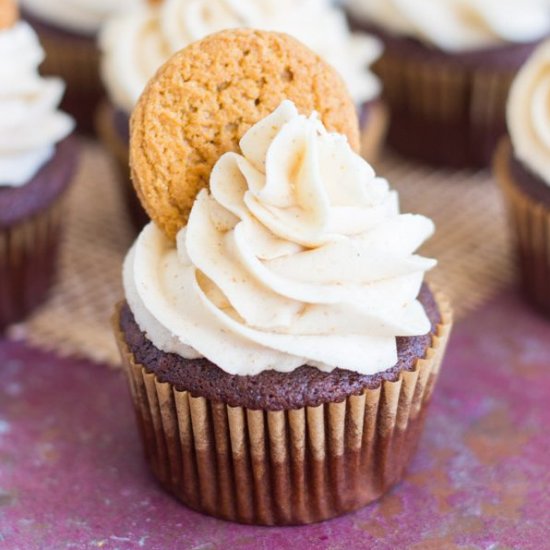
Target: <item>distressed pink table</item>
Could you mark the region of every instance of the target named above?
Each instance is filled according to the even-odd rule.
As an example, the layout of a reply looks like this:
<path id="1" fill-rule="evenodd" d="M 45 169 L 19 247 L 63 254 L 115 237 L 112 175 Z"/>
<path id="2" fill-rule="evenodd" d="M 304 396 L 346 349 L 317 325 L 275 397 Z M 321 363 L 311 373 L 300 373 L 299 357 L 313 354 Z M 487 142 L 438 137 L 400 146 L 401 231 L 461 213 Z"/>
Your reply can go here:
<path id="1" fill-rule="evenodd" d="M 406 480 L 379 502 L 356 513 L 322 524 L 296 528 L 254 528 L 221 522 L 187 510 L 157 488 L 144 466 L 123 374 L 81 361 L 60 359 L 13 343 L 0 342 L 0 549 L 91 548 L 118 549 L 269 549 L 282 548 L 349 549 L 356 548 L 389 549 L 550 549 L 550 323 L 530 311 L 514 294 L 506 294 L 457 325 L 420 447 Z"/>

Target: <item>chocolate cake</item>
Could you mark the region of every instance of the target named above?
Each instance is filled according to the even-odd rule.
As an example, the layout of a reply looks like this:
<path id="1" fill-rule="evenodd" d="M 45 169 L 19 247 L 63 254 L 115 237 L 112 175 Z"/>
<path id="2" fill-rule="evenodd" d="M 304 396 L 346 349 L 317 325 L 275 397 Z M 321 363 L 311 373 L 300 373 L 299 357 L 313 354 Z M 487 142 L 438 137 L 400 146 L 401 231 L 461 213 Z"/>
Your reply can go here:
<path id="1" fill-rule="evenodd" d="M 255 376 L 244 376 L 230 375 L 206 359 L 187 360 L 177 355 L 160 351 L 150 342 L 138 326 L 128 305 L 124 305 L 121 311 L 120 324 L 130 351 L 134 354 L 136 360 L 157 376 L 159 381 L 171 383 L 178 390 L 189 390 L 193 396 L 200 396 L 214 401 L 226 403 L 232 406 L 240 406 L 250 409 L 275 410 L 295 409 L 307 406 L 314 407 L 326 402 L 339 402 L 352 395 L 358 395 L 366 388 L 372 389 L 378 387 L 383 380 L 395 381 L 402 370 L 409 371 L 414 368 L 416 360 L 423 357 L 440 320 L 440 313 L 432 293 L 428 286 L 424 284 L 419 297 L 432 324 L 432 333 L 422 336 L 397 338 L 397 344 L 399 360 L 397 364 L 384 372 L 373 375 L 364 375 L 346 370 L 336 369 L 330 373 L 325 373 L 313 367 L 303 366 L 290 373 L 265 371 Z"/>
<path id="2" fill-rule="evenodd" d="M 32 180 L 21 187 L 14 187 L 0 186 L 0 228 L 8 227 L 34 215 L 46 208 L 62 194 L 68 187 L 77 162 L 78 154 L 78 144 L 75 137 L 69 137 L 57 145 L 55 153 L 51 160 L 39 170 Z"/>
<path id="3" fill-rule="evenodd" d="M 20 321 L 45 300 L 55 275 L 63 216 L 63 196 L 71 182 L 78 156 L 78 143 L 74 137 L 70 137 L 59 143 L 52 159 L 42 167 L 30 182 L 21 187 L 0 187 L 0 333 L 10 324 Z"/>

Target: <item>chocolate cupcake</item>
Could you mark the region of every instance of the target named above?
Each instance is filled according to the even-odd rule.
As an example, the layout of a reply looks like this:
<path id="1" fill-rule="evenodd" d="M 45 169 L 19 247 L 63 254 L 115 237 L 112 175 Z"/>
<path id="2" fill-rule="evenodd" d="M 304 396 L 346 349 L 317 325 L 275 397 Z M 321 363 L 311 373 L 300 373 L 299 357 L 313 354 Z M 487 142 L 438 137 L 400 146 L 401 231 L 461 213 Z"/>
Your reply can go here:
<path id="1" fill-rule="evenodd" d="M 422 4 L 411 0 L 397 3 L 393 0 L 346 0 L 353 28 L 365 30 L 379 37 L 384 43 L 384 54 L 374 68 L 384 84 L 384 97 L 391 111 L 388 142 L 398 152 L 428 163 L 458 167 L 481 167 L 489 165 L 497 142 L 506 130 L 505 113 L 508 91 L 515 74 L 543 37 L 550 33 L 550 8 L 545 0 L 513 0 L 503 5 L 489 1 L 430 2 Z"/>
<path id="2" fill-rule="evenodd" d="M 510 215 L 525 296 L 539 309 L 550 316 L 550 117 L 548 113 L 548 106 L 550 99 L 550 40 L 539 47 L 518 74 L 512 87 L 508 104 L 508 126 L 511 138 L 504 138 L 495 156 L 495 173 L 503 191 Z"/>
<path id="3" fill-rule="evenodd" d="M 214 3 L 210 10 L 198 12 L 190 0 L 177 0 L 139 8 L 111 20 L 104 28 L 101 38 L 103 75 L 109 98 L 98 113 L 98 133 L 113 155 L 122 176 L 125 196 L 131 188 L 128 171 L 128 123 L 129 115 L 147 82 L 161 65 L 174 53 L 186 45 L 208 34 L 225 28 L 252 27 L 285 32 L 298 38 L 329 62 L 334 64 L 342 74 L 358 107 L 363 113 L 363 152 L 368 160 L 374 160 L 384 139 L 387 123 L 387 113 L 380 97 L 381 88 L 378 80 L 369 70 L 369 66 L 381 55 L 381 43 L 376 39 L 360 33 L 351 33 L 343 12 L 328 0 L 307 0 L 297 3 L 292 0 L 269 3 L 254 1 L 245 5 L 237 3 L 223 4 Z M 143 210 L 131 199 L 127 199 L 132 219 L 142 228 L 145 222 Z"/>
<path id="4" fill-rule="evenodd" d="M 61 107 L 75 117 L 79 131 L 94 132 L 94 114 L 101 98 L 105 95 L 99 72 L 100 55 L 97 46 L 97 35 L 102 23 L 112 14 L 129 9 L 145 2 L 144 0 L 20 0 L 25 18 L 38 33 L 47 55 L 42 70 L 43 74 L 63 77 L 67 84 L 67 90 Z"/>
<path id="5" fill-rule="evenodd" d="M 423 284 L 424 275 L 436 262 L 413 254 L 434 229 L 427 217 L 400 214 L 396 194 L 349 145 L 358 143 L 356 112 L 335 72 L 289 36 L 240 29 L 208 37 L 177 54 L 156 75 L 141 98 L 132 119 L 131 146 L 132 172 L 138 194 L 154 221 L 144 228 L 124 262 L 125 301 L 115 310 L 114 329 L 131 390 L 147 461 L 162 486 L 191 508 L 221 518 L 250 524 L 277 525 L 303 524 L 324 520 L 356 509 L 376 499 L 401 479 L 417 444 L 450 331 L 451 317 L 447 301 Z M 298 75 L 289 84 L 287 73 Z"/>
<path id="6" fill-rule="evenodd" d="M 56 110 L 63 94 L 64 86 L 60 79 L 38 77 L 38 66 L 43 58 L 43 53 L 35 33 L 27 23 L 14 20 L 7 27 L 0 20 L 0 105 L 3 115 L 0 125 L 0 332 L 10 324 L 21 320 L 45 299 L 54 274 L 63 215 L 63 200 L 75 168 L 77 149 L 74 139 L 68 137 L 75 125 L 70 117 Z"/>

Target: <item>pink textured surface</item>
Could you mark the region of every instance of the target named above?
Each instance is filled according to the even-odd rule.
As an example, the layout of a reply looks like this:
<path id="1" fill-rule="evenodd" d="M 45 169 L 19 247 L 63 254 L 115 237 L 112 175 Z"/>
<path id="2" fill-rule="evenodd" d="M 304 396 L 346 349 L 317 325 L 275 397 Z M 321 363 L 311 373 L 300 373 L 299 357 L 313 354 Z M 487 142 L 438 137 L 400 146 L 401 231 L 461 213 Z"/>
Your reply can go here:
<path id="1" fill-rule="evenodd" d="M 521 548 L 537 550 L 550 547 L 550 437 L 548 432 L 550 388 L 550 323 L 530 311 L 515 295 L 505 295 L 456 327 L 420 447 L 406 480 L 377 504 L 332 522 L 299 528 L 254 528 L 221 522 L 187 510 L 157 488 L 144 465 L 123 374 L 80 361 L 63 360 L 11 343 L 0 343 L 0 549 L 70 548 L 145 549 L 290 548 L 341 549 L 362 548 L 385 549 Z"/>

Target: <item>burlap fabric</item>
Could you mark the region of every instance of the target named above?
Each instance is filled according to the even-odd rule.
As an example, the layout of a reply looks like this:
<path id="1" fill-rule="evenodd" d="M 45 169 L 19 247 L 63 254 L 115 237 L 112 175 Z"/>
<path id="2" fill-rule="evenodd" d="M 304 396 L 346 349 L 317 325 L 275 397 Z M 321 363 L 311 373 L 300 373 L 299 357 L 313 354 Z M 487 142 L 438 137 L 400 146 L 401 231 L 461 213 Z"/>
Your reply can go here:
<path id="1" fill-rule="evenodd" d="M 69 217 L 62 245 L 60 273 L 50 300 L 25 323 L 11 328 L 8 333 L 10 338 L 26 338 L 31 344 L 66 354 L 81 356 L 118 366 L 120 360 L 109 320 L 115 304 L 122 296 L 120 273 L 122 260 L 134 237 L 122 200 L 117 174 L 106 153 L 97 143 L 85 142 L 83 158 L 77 181 L 70 197 Z M 514 275 L 503 203 L 496 185 L 488 172 L 455 172 L 433 169 L 405 161 L 386 153 L 376 167 L 378 173 L 385 176 L 400 193 L 403 211 L 426 214 L 436 222 L 437 232 L 422 252 L 439 260 L 439 266 L 430 276 L 435 285 L 443 289 L 453 304 L 456 318 L 463 317 L 512 281 Z"/>

